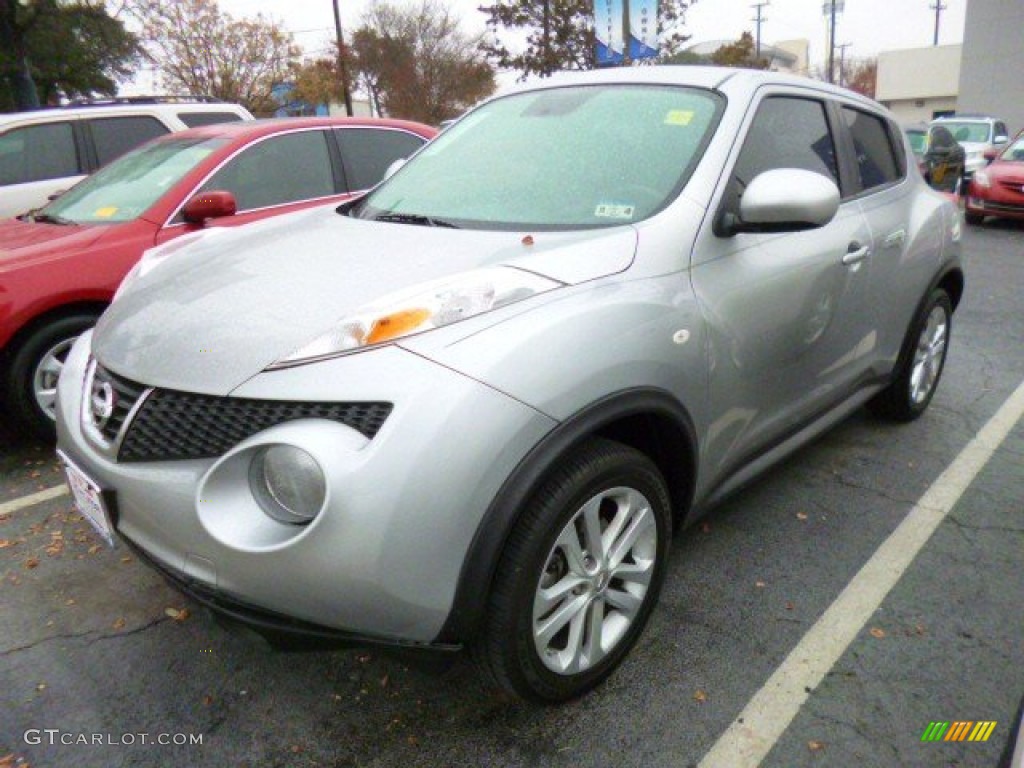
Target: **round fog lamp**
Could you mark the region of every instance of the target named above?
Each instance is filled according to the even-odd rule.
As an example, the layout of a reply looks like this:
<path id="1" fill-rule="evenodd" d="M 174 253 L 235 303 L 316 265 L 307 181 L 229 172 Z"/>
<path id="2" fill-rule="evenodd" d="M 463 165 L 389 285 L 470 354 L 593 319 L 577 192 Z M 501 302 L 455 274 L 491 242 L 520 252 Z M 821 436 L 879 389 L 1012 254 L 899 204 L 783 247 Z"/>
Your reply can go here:
<path id="1" fill-rule="evenodd" d="M 309 523 L 321 511 L 326 495 L 326 487 L 324 475 L 316 460 L 304 450 L 289 445 L 274 445 L 261 450 L 255 457 L 251 466 L 250 481 L 254 495 L 262 508 L 271 518 L 283 523 L 300 525 Z"/>

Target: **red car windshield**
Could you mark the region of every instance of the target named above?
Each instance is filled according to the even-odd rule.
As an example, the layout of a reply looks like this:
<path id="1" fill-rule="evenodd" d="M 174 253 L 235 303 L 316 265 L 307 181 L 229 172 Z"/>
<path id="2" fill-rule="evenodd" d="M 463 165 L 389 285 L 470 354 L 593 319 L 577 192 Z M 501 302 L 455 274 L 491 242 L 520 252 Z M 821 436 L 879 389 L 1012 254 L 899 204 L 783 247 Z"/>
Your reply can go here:
<path id="1" fill-rule="evenodd" d="M 225 143 L 226 139 L 174 139 L 148 144 L 116 160 L 82 181 L 41 210 L 39 214 L 77 223 L 116 223 L 129 221 L 138 217 L 211 153 Z"/>

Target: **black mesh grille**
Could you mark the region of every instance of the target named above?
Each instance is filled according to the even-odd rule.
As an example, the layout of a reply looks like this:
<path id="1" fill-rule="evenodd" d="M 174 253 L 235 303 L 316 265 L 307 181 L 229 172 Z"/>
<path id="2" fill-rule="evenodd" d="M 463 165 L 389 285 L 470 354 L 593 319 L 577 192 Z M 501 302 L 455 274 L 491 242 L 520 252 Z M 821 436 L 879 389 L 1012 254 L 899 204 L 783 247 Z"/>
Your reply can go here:
<path id="1" fill-rule="evenodd" d="M 104 438 L 111 442 L 115 441 L 127 416 L 144 391 L 146 387 L 118 376 L 107 370 L 97 365 L 94 375 L 94 382 L 108 382 L 112 387 L 115 393 L 113 411 L 110 417 L 100 430 Z"/>
<path id="2" fill-rule="evenodd" d="M 124 462 L 159 461 L 217 457 L 248 437 L 277 424 L 301 418 L 321 418 L 336 421 L 357 430 L 368 438 L 374 437 L 392 410 L 392 404 L 382 402 L 320 403 L 260 400 L 211 396 L 167 390 L 155 390 L 146 400 L 130 424 L 119 451 L 118 460 Z"/>

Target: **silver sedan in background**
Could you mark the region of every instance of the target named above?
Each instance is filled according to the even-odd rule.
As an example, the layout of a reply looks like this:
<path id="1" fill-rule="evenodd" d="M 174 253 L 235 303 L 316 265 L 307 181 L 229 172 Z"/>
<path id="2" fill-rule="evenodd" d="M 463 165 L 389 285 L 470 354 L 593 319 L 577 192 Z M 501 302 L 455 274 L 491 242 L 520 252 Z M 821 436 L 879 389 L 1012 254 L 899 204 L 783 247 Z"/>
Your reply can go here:
<path id="1" fill-rule="evenodd" d="M 921 416 L 935 393 L 948 347 L 953 312 L 963 292 L 958 211 L 924 184 L 892 116 L 872 100 L 806 79 L 738 69 L 651 67 L 558 76 L 498 95 L 464 116 L 364 198 L 155 249 L 142 260 L 94 331 L 77 342 L 59 384 L 59 448 L 79 507 L 111 543 L 131 547 L 199 601 L 268 634 L 446 650 L 469 648 L 498 685 L 533 701 L 559 701 L 581 695 L 609 676 L 637 640 L 663 586 L 671 536 L 732 491 L 862 405 L 901 421 Z"/>

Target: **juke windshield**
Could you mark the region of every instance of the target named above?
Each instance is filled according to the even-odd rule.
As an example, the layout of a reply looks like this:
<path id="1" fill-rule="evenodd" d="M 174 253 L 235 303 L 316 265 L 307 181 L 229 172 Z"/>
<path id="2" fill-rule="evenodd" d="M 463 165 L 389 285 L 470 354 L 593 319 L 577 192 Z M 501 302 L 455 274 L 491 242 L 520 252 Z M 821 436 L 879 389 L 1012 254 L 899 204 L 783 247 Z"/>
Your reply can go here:
<path id="1" fill-rule="evenodd" d="M 608 227 L 644 220 L 668 204 L 686 184 L 716 125 L 725 101 L 720 95 L 703 89 L 649 85 L 558 87 L 499 98 L 476 110 L 432 141 L 406 166 L 353 207 L 350 214 L 360 218 L 414 224 L 480 229 L 575 229 Z"/>

